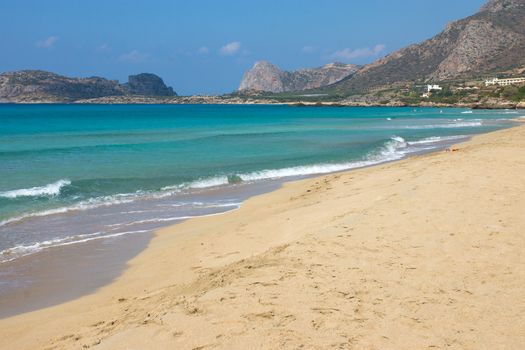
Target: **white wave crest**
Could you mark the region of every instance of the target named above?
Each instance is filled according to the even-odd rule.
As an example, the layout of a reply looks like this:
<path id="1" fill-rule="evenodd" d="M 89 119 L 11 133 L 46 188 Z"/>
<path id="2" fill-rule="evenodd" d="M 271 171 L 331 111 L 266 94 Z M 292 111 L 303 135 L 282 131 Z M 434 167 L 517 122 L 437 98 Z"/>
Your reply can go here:
<path id="1" fill-rule="evenodd" d="M 217 176 L 215 177 L 211 177 L 197 180 L 187 183 L 171 186 L 167 186 L 160 189 L 163 191 L 179 191 L 185 189 L 202 189 L 206 188 L 219 186 L 229 184 L 227 176 Z"/>
<path id="2" fill-rule="evenodd" d="M 131 195 L 115 195 L 113 196 L 109 196 L 94 198 L 74 204 L 70 206 L 51 209 L 38 212 L 24 214 L 17 217 L 13 217 L 2 221 L 0 221 L 0 226 L 2 226 L 13 223 L 21 221 L 29 218 L 36 217 L 40 217 L 58 214 L 62 214 L 75 211 L 80 211 L 119 204 L 134 202 Z"/>
<path id="3" fill-rule="evenodd" d="M 459 122 L 448 124 L 441 124 L 425 125 L 421 125 L 405 126 L 404 129 L 418 130 L 419 129 L 440 129 L 457 128 L 474 127 L 478 127 L 483 125 L 484 124 L 480 121 L 474 121 L 470 122 Z"/>
<path id="4" fill-rule="evenodd" d="M 71 183 L 68 179 L 63 179 L 58 181 L 44 186 L 13 190 L 8 191 L 0 192 L 0 197 L 12 199 L 19 197 L 28 197 L 51 196 L 55 196 L 59 194 L 63 187 L 70 185 Z"/>
<path id="5" fill-rule="evenodd" d="M 339 163 L 330 163 L 307 165 L 275 169 L 269 169 L 240 174 L 235 174 L 230 177 L 245 182 L 322 174 L 344 171 L 373 165 L 385 162 L 401 159 L 412 151 L 409 146 L 418 143 L 431 143 L 436 141 L 432 139 L 409 142 L 398 136 L 394 136 L 379 149 L 369 154 L 361 160 Z M 18 222 L 25 219 L 92 209 L 119 204 L 129 203 L 139 199 L 164 198 L 189 189 L 204 189 L 231 184 L 228 176 L 216 176 L 197 180 L 192 182 L 162 188 L 159 192 L 138 191 L 134 193 L 115 195 L 95 198 L 77 203 L 70 206 L 52 209 L 39 212 L 25 214 L 18 217 L 10 218 L 0 222 L 0 226 Z M 187 218 L 180 218 L 152 219 L 152 221 L 175 221 Z M 229 207 L 238 205 L 226 203 L 222 206 Z M 213 207 L 222 205 L 212 204 L 207 204 Z M 179 204 L 171 204 L 175 206 Z"/>
<path id="6" fill-rule="evenodd" d="M 412 141 L 408 142 L 408 145 L 413 145 L 430 144 L 447 141 L 451 141 L 468 138 L 467 137 L 469 136 L 463 135 L 457 135 L 453 136 L 443 136 L 439 137 L 439 136 L 430 137 L 415 141 Z"/>
<path id="7" fill-rule="evenodd" d="M 394 136 L 377 152 L 369 154 L 364 160 L 349 162 L 329 164 L 331 163 L 313 165 L 301 166 L 278 169 L 258 171 L 246 174 L 238 175 L 244 181 L 251 181 L 289 177 L 331 173 L 374 165 L 380 163 L 400 159 L 405 155 L 399 150 L 406 148 L 407 144 L 403 138 Z"/>
<path id="8" fill-rule="evenodd" d="M 390 140 L 386 142 L 382 149 L 380 149 L 379 156 L 372 156 L 373 160 L 374 158 L 378 161 L 389 160 L 393 160 L 398 159 L 403 157 L 404 153 L 399 151 L 409 146 L 408 145 L 404 138 L 397 136 L 393 136 Z"/>
<path id="9" fill-rule="evenodd" d="M 111 234 L 103 234 L 103 232 L 97 232 L 89 234 L 82 234 L 49 240 L 32 244 L 20 245 L 0 251 L 0 263 L 8 262 L 18 258 L 38 252 L 48 248 L 72 245 L 100 239 L 112 238 L 129 234 L 150 232 L 152 230 L 137 230 L 135 231 L 128 231 Z"/>
<path id="10" fill-rule="evenodd" d="M 199 218 L 215 216 L 221 215 L 226 212 L 218 212 L 220 213 L 215 213 L 199 215 L 194 215 L 174 217 L 160 218 L 154 218 L 135 221 L 126 223 L 110 224 L 105 227 L 113 227 L 120 228 L 139 224 L 150 223 L 156 223 L 171 222 L 191 219 L 194 218 Z M 227 212 L 235 210 L 240 208 L 240 205 L 237 205 L 234 209 L 226 211 Z"/>
<path id="11" fill-rule="evenodd" d="M 185 188 L 194 189 L 199 189 L 213 187 L 224 185 L 228 184 L 229 182 L 227 176 L 219 176 L 217 177 L 213 177 L 206 179 L 198 180 L 184 185 Z"/>

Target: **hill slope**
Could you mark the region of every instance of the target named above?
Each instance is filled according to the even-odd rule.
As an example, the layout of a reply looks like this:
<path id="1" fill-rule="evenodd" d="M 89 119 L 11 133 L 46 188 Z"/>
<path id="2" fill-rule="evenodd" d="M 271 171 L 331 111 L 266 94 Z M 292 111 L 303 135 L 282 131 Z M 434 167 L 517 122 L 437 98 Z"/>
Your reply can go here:
<path id="1" fill-rule="evenodd" d="M 440 81 L 461 78 L 479 77 L 513 70 L 519 74 L 525 67 L 525 0 L 491 0 L 476 14 L 448 25 L 443 32 L 422 43 L 410 46 L 393 53 L 364 67 L 354 75 L 334 84 L 328 88 L 343 93 L 360 93 L 372 88 L 403 82 L 417 82 Z"/>

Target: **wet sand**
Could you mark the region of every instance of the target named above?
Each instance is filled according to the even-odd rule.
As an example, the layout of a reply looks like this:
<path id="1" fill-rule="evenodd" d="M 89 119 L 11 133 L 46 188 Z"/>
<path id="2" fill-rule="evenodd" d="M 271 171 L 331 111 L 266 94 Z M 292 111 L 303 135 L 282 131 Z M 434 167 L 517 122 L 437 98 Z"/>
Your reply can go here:
<path id="1" fill-rule="evenodd" d="M 0 275 L 2 283 L 0 287 L 0 319 L 10 316 L 62 303 L 92 293 L 102 286 L 109 284 L 122 273 L 128 261 L 134 257 L 146 247 L 153 234 L 144 233 L 92 241 L 75 245 L 50 248 L 36 254 L 25 256 L 9 262 L 2 263 Z"/>
<path id="2" fill-rule="evenodd" d="M 90 241 L 53 247 L 6 262 L 0 262 L 0 319 L 11 316 L 66 302 L 94 292 L 99 288 L 110 283 L 123 272 L 128 261 L 144 249 L 153 235 L 154 224 L 146 228 L 152 232 L 138 232 L 109 238 L 99 237 Z M 220 187 L 204 191 L 195 191 L 178 195 L 175 199 L 182 201 L 212 202 L 218 200 L 229 200 L 234 199 L 239 202 L 256 195 L 272 191 L 280 187 L 285 180 L 262 181 L 257 183 L 231 187 Z M 70 230 L 78 224 L 80 214 L 69 213 L 56 215 L 68 219 L 66 230 Z M 217 207 L 208 212 L 186 212 L 190 215 L 215 215 L 234 209 L 234 207 Z M 113 208 L 100 208 L 82 220 L 94 220 L 99 216 L 110 215 Z M 47 222 L 36 221 L 33 225 L 43 227 Z M 145 204 L 155 205 L 155 202 L 149 201 Z M 163 224 L 155 223 L 159 227 Z M 50 220 L 56 220 L 50 216 Z"/>
<path id="3" fill-rule="evenodd" d="M 525 342 L 524 302 L 525 284 L 525 215 L 525 125 L 480 136 L 456 147 L 454 152 L 441 152 L 359 170 L 289 183 L 279 190 L 249 199 L 239 210 L 219 216 L 194 219 L 158 231 L 145 250 L 132 260 L 124 274 L 95 293 L 57 306 L 0 320 L 0 349 L 152 349 L 159 348 L 196 349 L 354 348 L 363 349 L 520 349 Z"/>

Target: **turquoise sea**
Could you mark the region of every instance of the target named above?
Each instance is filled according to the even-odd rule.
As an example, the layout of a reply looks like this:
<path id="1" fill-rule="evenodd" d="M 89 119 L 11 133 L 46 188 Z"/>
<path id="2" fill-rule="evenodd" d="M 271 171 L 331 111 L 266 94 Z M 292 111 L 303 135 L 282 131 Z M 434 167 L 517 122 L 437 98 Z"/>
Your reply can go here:
<path id="1" fill-rule="evenodd" d="M 445 147 L 473 135 L 512 126 L 509 119 L 517 117 L 516 111 L 495 111 L 456 109 L 404 108 L 308 108 L 282 106 L 156 105 L 0 105 L 0 261 L 7 261 L 51 247 L 134 233 L 138 234 L 193 216 L 206 215 L 237 208 L 253 186 L 300 177 L 349 169 L 403 158 L 410 155 Z"/>

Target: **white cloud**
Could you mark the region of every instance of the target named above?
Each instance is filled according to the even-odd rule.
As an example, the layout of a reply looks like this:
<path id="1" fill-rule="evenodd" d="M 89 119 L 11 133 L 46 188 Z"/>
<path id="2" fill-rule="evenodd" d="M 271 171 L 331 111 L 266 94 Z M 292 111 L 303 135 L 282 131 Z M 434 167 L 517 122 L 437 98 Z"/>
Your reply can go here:
<path id="1" fill-rule="evenodd" d="M 337 59 L 350 60 L 360 58 L 364 58 L 376 56 L 383 52 L 385 50 L 386 46 L 382 44 L 378 44 L 371 48 L 364 48 L 354 49 L 346 48 L 335 52 L 328 57 L 332 59 Z"/>
<path id="2" fill-rule="evenodd" d="M 197 51 L 199 55 L 200 54 L 205 55 L 209 53 L 209 48 L 205 46 L 200 47 Z"/>
<path id="3" fill-rule="evenodd" d="M 317 48 L 313 46 L 304 46 L 301 50 L 302 52 L 307 54 L 311 54 L 317 51 Z"/>
<path id="4" fill-rule="evenodd" d="M 107 43 L 103 43 L 95 48 L 95 52 L 99 54 L 108 54 L 112 51 L 112 47 L 108 44 Z"/>
<path id="5" fill-rule="evenodd" d="M 124 54 L 123 54 L 119 57 L 119 61 L 131 63 L 139 63 L 143 62 L 147 59 L 148 59 L 149 55 L 145 53 L 143 53 L 137 50 L 133 50 L 129 52 Z"/>
<path id="6" fill-rule="evenodd" d="M 59 39 L 59 37 L 57 36 L 51 36 L 47 38 L 39 41 L 36 44 L 37 47 L 42 48 L 52 48 Z"/>
<path id="7" fill-rule="evenodd" d="M 233 42 L 231 42 L 223 46 L 220 50 L 220 54 L 226 56 L 230 56 L 234 55 L 239 51 L 241 47 L 241 43 L 237 41 Z"/>
<path id="8" fill-rule="evenodd" d="M 105 43 L 101 45 L 96 49 L 99 51 L 106 51 L 111 49 L 110 45 L 109 45 L 106 43 Z"/>

